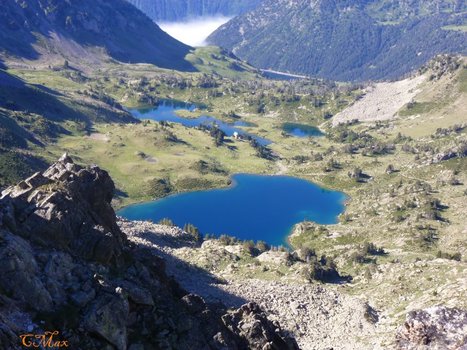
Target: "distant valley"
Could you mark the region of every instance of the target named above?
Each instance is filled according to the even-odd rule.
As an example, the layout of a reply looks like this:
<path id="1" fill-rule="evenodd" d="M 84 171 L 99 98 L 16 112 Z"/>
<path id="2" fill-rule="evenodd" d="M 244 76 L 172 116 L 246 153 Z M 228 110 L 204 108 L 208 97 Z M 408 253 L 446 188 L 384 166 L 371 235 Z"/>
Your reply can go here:
<path id="1" fill-rule="evenodd" d="M 193 46 L 203 46 L 207 45 L 206 38 L 213 32 L 222 25 L 229 21 L 233 17 L 253 9 L 258 6 L 261 0 L 153 0 L 126 0 L 138 8 L 152 19 L 165 31 L 170 35 L 184 43 Z"/>
<path id="2" fill-rule="evenodd" d="M 235 16 L 246 12 L 253 9 L 259 4 L 261 0 L 253 0 L 251 1 L 241 0 L 177 0 L 173 1 L 161 0 L 126 0 L 138 8 L 152 19 L 165 31 L 170 35 L 184 43 L 193 46 L 205 46 L 207 37 L 218 28 Z"/>

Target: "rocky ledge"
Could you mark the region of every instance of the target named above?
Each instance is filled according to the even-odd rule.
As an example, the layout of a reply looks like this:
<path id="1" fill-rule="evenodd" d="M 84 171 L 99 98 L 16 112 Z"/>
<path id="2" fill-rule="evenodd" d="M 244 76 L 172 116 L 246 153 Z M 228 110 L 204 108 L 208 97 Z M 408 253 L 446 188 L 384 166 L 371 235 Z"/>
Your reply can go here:
<path id="1" fill-rule="evenodd" d="M 58 330 L 55 340 L 66 342 L 72 349 L 116 349 L 120 350 L 161 349 L 297 349 L 295 340 L 284 334 L 277 322 L 271 322 L 257 304 L 248 303 L 236 310 L 227 312 L 223 304 L 207 304 L 201 297 L 187 292 L 172 278 L 165 273 L 165 261 L 145 246 L 128 240 L 117 224 L 115 214 L 110 204 L 115 187 L 108 173 L 96 167 L 80 167 L 66 155 L 44 172 L 35 174 L 17 185 L 3 191 L 0 200 L 0 349 L 22 349 L 22 341 L 41 341 L 34 336 Z"/>
<path id="2" fill-rule="evenodd" d="M 400 349 L 413 350 L 433 349 L 434 350 L 460 350 L 467 349 L 467 311 L 454 308 L 448 308 L 440 306 L 436 306 L 428 309 L 412 311 L 407 316 L 405 324 L 398 330 L 397 337 L 397 342 Z"/>

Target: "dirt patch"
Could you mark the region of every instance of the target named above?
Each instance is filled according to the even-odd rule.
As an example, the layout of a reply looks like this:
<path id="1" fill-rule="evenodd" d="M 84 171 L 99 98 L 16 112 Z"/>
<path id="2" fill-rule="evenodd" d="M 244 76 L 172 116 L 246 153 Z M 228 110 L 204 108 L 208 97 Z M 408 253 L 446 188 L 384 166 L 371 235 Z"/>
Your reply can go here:
<path id="1" fill-rule="evenodd" d="M 426 80 L 426 76 L 419 76 L 395 82 L 388 82 L 378 83 L 366 89 L 366 93 L 364 97 L 334 117 L 332 121 L 333 126 L 353 120 L 358 120 L 363 122 L 374 121 L 387 120 L 395 118 L 399 110 L 413 99 L 420 91 L 421 84 Z"/>

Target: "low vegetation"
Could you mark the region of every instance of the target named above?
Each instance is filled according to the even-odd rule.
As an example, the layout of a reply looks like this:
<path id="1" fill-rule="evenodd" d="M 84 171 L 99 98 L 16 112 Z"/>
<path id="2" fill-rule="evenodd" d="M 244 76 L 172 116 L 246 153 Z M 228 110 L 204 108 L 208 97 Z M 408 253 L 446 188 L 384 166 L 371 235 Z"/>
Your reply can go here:
<path id="1" fill-rule="evenodd" d="M 336 225 L 299 224 L 289 240 L 289 247 L 271 247 L 264 242 L 240 242 L 230 236 L 220 236 L 217 241 L 191 224 L 184 227 L 197 241 L 196 251 L 186 259 L 199 267 L 228 275 L 232 271 L 241 278 L 280 279 L 310 283 L 345 282 L 342 290 L 374 300 L 372 307 L 385 310 L 396 318 L 415 305 L 429 305 L 448 299 L 447 292 L 438 288 L 442 283 L 449 284 L 455 293 L 463 291 L 458 278 L 465 270 L 466 248 L 462 213 L 466 196 L 467 152 L 465 109 L 448 107 L 465 99 L 465 61 L 454 65 L 451 60 L 441 59 L 422 73 L 435 78 L 426 80 L 411 106 L 405 106 L 392 120 L 373 122 L 352 121 L 332 128 L 332 117 L 361 97 L 363 86 L 335 84 L 319 80 L 271 81 L 259 77 L 255 71 L 246 69 L 235 80 L 221 72 L 229 66 L 223 59 L 216 59 L 208 72 L 182 73 L 156 69 L 146 65 L 124 67 L 111 63 L 97 71 L 68 74 L 63 64 L 57 69 L 18 69 L 8 71 L 15 81 L 27 82 L 21 89 L 36 96 L 37 105 L 10 89 L 0 89 L 0 117 L 2 121 L 1 185 L 5 186 L 52 161 L 67 150 L 79 163 L 96 163 L 111 174 L 117 185 L 116 208 L 132 203 L 159 198 L 178 192 L 230 186 L 230 175 L 237 173 L 285 174 L 299 177 L 347 193 L 346 209 Z M 246 121 L 245 131 L 272 141 L 266 148 L 250 140 L 229 137 L 214 129 L 187 128 L 177 124 L 135 120 L 120 106 L 131 107 L 151 104 L 167 98 L 196 103 L 198 110 L 179 112 L 188 118 L 208 114 L 227 122 Z M 297 138 L 284 134 L 282 127 L 286 121 L 318 126 L 326 133 L 324 137 Z M 220 51 L 207 48 L 194 53 L 210 61 L 209 54 L 221 55 Z M 62 93 L 59 97 L 49 92 L 29 92 L 39 86 Z M 220 245 L 226 252 L 218 257 L 218 250 L 210 250 L 210 244 Z M 161 224 L 173 225 L 168 217 Z M 442 276 L 443 281 L 435 280 L 433 276 Z"/>

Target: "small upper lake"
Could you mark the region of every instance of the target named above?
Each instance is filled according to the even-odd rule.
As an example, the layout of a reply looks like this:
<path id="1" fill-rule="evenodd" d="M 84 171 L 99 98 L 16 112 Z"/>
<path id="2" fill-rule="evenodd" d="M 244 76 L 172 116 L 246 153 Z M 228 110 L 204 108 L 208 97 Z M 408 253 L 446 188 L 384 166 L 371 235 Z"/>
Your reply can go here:
<path id="1" fill-rule="evenodd" d="M 290 123 L 284 123 L 282 127 L 283 129 L 286 133 L 296 137 L 300 137 L 300 138 L 313 136 L 317 137 L 325 135 L 317 128 L 316 127 L 302 124 Z"/>
<path id="2" fill-rule="evenodd" d="M 119 211 L 118 215 L 131 220 L 150 220 L 157 222 L 164 218 L 169 218 L 177 225 L 182 227 L 187 223 L 191 223 L 198 227 L 203 234 L 228 234 L 244 240 L 262 240 L 273 245 L 286 244 L 286 238 L 295 224 L 307 220 L 323 224 L 333 224 L 337 222 L 337 216 L 344 211 L 344 201 L 346 197 L 343 193 L 324 189 L 308 181 L 288 176 L 269 176 L 242 174 L 233 175 L 233 185 L 229 188 L 185 193 L 171 196 L 157 201 L 129 206 Z"/>
<path id="3" fill-rule="evenodd" d="M 254 135 L 243 130 L 238 127 L 247 127 L 253 125 L 243 121 L 236 121 L 233 123 L 228 123 L 220 120 L 213 117 L 204 115 L 196 118 L 187 118 L 176 115 L 176 110 L 187 110 L 193 112 L 197 108 L 196 105 L 172 100 L 162 100 L 158 105 L 152 108 L 136 109 L 129 109 L 130 113 L 135 117 L 139 119 L 148 119 L 158 121 L 162 121 L 178 123 L 188 127 L 198 127 L 204 125 L 215 125 L 228 136 L 232 137 L 236 131 L 240 135 L 249 136 L 257 141 L 261 146 L 266 146 L 272 143 L 270 140 Z"/>

